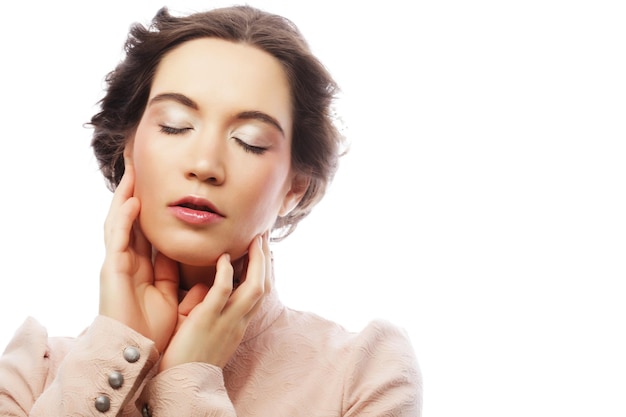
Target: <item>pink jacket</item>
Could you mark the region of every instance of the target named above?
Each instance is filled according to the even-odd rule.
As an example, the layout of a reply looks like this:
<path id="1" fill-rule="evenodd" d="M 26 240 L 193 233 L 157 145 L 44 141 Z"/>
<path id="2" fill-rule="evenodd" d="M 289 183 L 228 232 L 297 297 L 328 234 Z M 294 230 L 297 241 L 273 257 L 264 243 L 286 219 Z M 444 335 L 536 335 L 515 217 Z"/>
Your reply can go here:
<path id="1" fill-rule="evenodd" d="M 421 416 L 421 377 L 411 344 L 405 333 L 387 322 L 374 321 L 359 333 L 350 333 L 338 325 L 312 314 L 296 311 L 283 307 L 274 289 L 247 329 L 243 342 L 224 369 L 202 363 L 188 363 L 154 375 L 159 355 L 151 341 L 118 322 L 99 315 L 89 328 L 77 338 L 49 338 L 44 328 L 31 317 L 20 327 L 0 358 L 0 416 L 176 416 L 271 416 L 275 417 L 382 416 Z"/>

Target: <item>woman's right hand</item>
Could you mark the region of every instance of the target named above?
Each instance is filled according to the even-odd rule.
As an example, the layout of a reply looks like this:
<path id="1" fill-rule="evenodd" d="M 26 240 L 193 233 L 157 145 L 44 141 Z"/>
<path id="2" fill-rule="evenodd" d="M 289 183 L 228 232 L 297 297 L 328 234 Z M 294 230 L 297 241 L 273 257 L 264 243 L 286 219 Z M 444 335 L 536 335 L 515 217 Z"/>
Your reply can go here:
<path id="1" fill-rule="evenodd" d="M 140 210 L 140 201 L 133 196 L 134 186 L 134 173 L 132 164 L 127 164 L 123 177 L 114 194 L 106 220 L 104 233 L 106 253 L 100 276 L 100 314 L 119 321 L 154 341 L 159 352 L 164 351 L 176 327 L 178 308 L 178 266 L 174 261 L 159 253 L 152 262 L 152 246 L 142 232 L 137 221 Z"/>

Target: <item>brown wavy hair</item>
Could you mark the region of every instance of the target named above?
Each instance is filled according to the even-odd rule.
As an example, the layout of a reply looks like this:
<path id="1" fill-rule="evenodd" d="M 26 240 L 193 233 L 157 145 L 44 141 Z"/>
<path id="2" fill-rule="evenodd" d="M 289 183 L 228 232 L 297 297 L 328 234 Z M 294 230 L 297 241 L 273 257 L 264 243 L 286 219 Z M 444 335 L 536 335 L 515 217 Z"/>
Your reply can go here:
<path id="1" fill-rule="evenodd" d="M 100 102 L 100 111 L 93 116 L 89 125 L 94 128 L 92 146 L 100 168 L 110 189 L 115 190 L 125 170 L 123 153 L 128 137 L 133 133 L 141 118 L 148 100 L 153 79 L 160 61 L 166 53 L 186 41 L 204 37 L 211 37 L 247 44 L 267 52 L 280 62 L 289 81 L 292 99 L 293 125 L 291 164 L 296 173 L 308 175 L 310 183 L 301 201 L 287 216 L 277 218 L 273 228 L 276 241 L 290 234 L 301 220 L 308 215 L 314 206 L 323 196 L 337 169 L 339 157 L 343 151 L 343 136 L 340 132 L 332 110 L 332 105 L 339 89 L 329 72 L 312 53 L 306 41 L 294 23 L 283 17 L 248 6 L 233 6 L 182 16 L 172 16 L 166 7 L 159 10 L 149 26 L 137 23 L 131 26 L 124 48 L 125 57 L 106 77 L 105 95 Z"/>

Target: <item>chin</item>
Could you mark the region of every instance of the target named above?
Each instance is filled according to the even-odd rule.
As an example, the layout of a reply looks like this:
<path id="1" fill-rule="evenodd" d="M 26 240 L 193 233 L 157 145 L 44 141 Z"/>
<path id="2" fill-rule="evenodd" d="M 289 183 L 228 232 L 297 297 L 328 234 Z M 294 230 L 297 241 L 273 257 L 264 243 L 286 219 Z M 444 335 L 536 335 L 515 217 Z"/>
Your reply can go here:
<path id="1" fill-rule="evenodd" d="M 162 227 L 156 228 L 144 227 L 141 223 L 142 229 L 146 237 L 151 243 L 154 249 L 171 259 L 181 264 L 198 267 L 215 266 L 221 254 L 228 253 L 232 261 L 237 260 L 247 254 L 250 243 L 254 237 L 254 233 L 233 233 L 229 230 L 216 230 L 210 233 L 194 230 L 187 230 L 177 227 Z M 145 226 L 151 226 L 149 222 Z"/>
<path id="2" fill-rule="evenodd" d="M 238 250 L 226 247 L 216 248 L 211 245 L 206 245 L 202 246 L 185 244 L 179 245 L 170 243 L 161 245 L 152 244 L 155 249 L 169 258 L 181 264 L 198 267 L 215 266 L 220 256 L 225 253 L 229 253 L 231 258 L 231 262 L 244 256 L 247 252 L 247 247 Z"/>

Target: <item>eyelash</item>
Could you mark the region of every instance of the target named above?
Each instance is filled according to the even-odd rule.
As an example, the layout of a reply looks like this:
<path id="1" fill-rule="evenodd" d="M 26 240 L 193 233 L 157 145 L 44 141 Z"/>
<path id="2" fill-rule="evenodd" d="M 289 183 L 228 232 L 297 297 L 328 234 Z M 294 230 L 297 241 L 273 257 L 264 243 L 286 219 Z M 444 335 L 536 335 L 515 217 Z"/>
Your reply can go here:
<path id="1" fill-rule="evenodd" d="M 245 142 L 238 138 L 234 137 L 232 138 L 243 148 L 245 152 L 251 153 L 256 155 L 260 155 L 266 152 L 267 148 L 260 147 L 251 145 Z M 183 134 L 187 131 L 192 130 L 192 128 L 175 128 L 170 126 L 164 125 L 160 125 L 160 131 L 165 134 L 170 135 L 178 135 Z"/>
<path id="2" fill-rule="evenodd" d="M 238 138 L 234 137 L 232 138 L 243 148 L 245 152 L 254 153 L 252 154 L 260 155 L 266 152 L 267 148 L 260 147 L 251 145 L 245 142 Z"/>
<path id="3" fill-rule="evenodd" d="M 192 128 L 176 128 L 165 125 L 160 125 L 160 131 L 165 134 L 170 135 L 177 135 L 185 133 L 187 131 L 192 130 Z"/>

